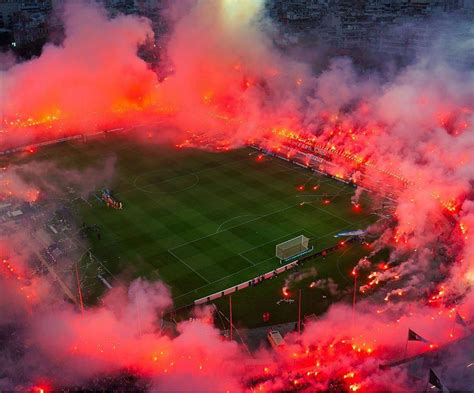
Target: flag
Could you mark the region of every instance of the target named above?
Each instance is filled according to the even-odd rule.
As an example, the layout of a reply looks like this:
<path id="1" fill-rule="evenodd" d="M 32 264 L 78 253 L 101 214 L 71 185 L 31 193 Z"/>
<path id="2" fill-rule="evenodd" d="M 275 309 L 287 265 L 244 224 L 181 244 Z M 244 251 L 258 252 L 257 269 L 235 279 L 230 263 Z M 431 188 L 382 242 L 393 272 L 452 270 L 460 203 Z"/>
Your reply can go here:
<path id="1" fill-rule="evenodd" d="M 429 383 L 437 388 L 441 390 L 443 390 L 443 386 L 439 378 L 431 368 L 430 367 L 429 374 Z"/>
<path id="2" fill-rule="evenodd" d="M 456 313 L 455 322 L 459 324 L 465 328 L 469 328 L 468 327 L 465 321 L 464 320 L 456 310 Z"/>
<path id="3" fill-rule="evenodd" d="M 427 340 L 413 331 L 414 330 L 408 329 L 408 341 L 421 341 L 427 343 L 429 343 L 429 340 Z"/>

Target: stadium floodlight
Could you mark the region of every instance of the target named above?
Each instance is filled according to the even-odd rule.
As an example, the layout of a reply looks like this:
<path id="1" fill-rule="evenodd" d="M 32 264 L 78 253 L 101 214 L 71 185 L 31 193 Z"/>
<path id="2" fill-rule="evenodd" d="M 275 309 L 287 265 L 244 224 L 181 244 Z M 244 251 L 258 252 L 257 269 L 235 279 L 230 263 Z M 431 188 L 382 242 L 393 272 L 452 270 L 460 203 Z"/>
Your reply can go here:
<path id="1" fill-rule="evenodd" d="M 285 262 L 298 257 L 306 254 L 312 251 L 314 247 L 309 247 L 309 239 L 303 235 L 299 236 L 284 242 L 276 245 L 276 257 Z"/>

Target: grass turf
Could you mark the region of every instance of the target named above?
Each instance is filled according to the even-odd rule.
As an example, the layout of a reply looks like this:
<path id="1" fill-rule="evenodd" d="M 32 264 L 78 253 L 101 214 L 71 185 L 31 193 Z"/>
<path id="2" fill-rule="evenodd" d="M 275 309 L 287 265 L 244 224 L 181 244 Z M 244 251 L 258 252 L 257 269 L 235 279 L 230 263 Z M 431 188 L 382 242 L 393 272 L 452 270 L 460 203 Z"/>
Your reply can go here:
<path id="1" fill-rule="evenodd" d="M 232 294 L 233 321 L 237 327 L 259 327 L 298 321 L 298 291 L 301 290 L 301 315 L 303 320 L 307 317 L 314 317 L 322 315 L 331 305 L 342 300 L 352 302 L 354 280 L 351 274 L 352 270 L 359 260 L 370 255 L 373 263 L 384 260 L 388 257 L 386 249 L 371 256 L 373 250 L 369 247 L 358 242 L 354 242 L 343 245 L 334 252 L 328 254 L 326 258 L 316 257 L 305 260 L 304 265 L 262 282 L 255 286 Z M 227 296 L 212 302 L 225 317 L 216 319 L 218 328 L 229 329 L 229 297 Z M 287 286 L 288 297 L 283 296 L 282 289 Z M 269 313 L 269 319 L 264 321 L 263 314 Z M 357 297 L 358 301 L 365 295 L 358 293 Z"/>
<path id="2" fill-rule="evenodd" d="M 275 256 L 275 245 L 303 233 L 309 237 L 316 250 L 325 248 L 338 242 L 333 235 L 339 231 L 364 227 L 371 220 L 367 214 L 354 212 L 350 203 L 351 187 L 275 158 L 256 159 L 257 154 L 254 150 L 245 148 L 222 153 L 215 153 L 192 149 L 177 149 L 173 147 L 137 144 L 126 138 L 116 137 L 106 141 L 100 140 L 86 144 L 75 142 L 42 149 L 34 155 L 34 160 L 54 160 L 64 168 L 83 168 L 89 165 L 101 166 L 107 156 L 116 158 L 116 169 L 111 186 L 113 193 L 124 205 L 124 210 L 109 209 L 94 198 L 90 199 L 91 206 L 85 203 L 79 205 L 80 219 L 90 225 L 95 224 L 101 228 L 101 240 L 93 234 L 90 238 L 92 251 L 115 277 L 127 272 L 127 279 L 146 277 L 153 280 L 161 279 L 170 286 L 176 306 L 188 305 L 197 298 L 205 296 L 274 269 L 279 263 Z M 93 282 L 85 295 L 92 301 L 104 288 L 93 275 Z M 305 185 L 304 190 L 296 190 L 299 185 Z M 328 199 L 332 202 L 326 205 L 322 201 Z"/>

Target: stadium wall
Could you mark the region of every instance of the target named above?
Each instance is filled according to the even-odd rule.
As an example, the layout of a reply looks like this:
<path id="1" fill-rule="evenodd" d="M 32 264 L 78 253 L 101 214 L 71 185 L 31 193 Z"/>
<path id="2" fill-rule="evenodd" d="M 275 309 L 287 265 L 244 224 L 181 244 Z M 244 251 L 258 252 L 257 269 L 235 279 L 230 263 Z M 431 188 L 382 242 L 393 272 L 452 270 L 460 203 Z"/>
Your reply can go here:
<path id="1" fill-rule="evenodd" d="M 295 267 L 300 262 L 297 260 L 286 265 L 273 270 L 236 285 L 202 298 L 195 300 L 193 304 L 198 305 L 204 304 L 208 302 L 228 295 L 250 286 L 252 282 L 261 278 L 265 279 L 269 279 L 279 274 L 291 269 Z"/>

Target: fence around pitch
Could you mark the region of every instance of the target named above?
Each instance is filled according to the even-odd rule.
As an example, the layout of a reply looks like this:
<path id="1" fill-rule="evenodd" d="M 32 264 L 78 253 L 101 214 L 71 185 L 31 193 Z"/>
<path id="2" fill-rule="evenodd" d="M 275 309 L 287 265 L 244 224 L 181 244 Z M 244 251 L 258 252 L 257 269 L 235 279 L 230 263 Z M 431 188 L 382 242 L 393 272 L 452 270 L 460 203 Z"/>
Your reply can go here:
<path id="1" fill-rule="evenodd" d="M 199 305 L 204 304 L 210 301 L 218 299 L 224 296 L 229 295 L 238 291 L 249 287 L 251 282 L 262 277 L 266 279 L 272 278 L 276 273 L 277 275 L 282 273 L 293 268 L 299 264 L 297 263 L 303 262 L 308 259 L 323 256 L 340 248 L 344 246 L 339 243 L 335 245 L 303 257 L 299 259 L 278 268 L 270 271 L 264 274 L 260 275 L 234 286 L 230 287 L 226 289 L 198 299 L 194 300 L 193 305 Z M 350 237 L 345 240 L 343 244 L 348 244 L 358 240 L 358 237 Z"/>
<path id="2" fill-rule="evenodd" d="M 230 287 L 226 289 L 207 296 L 196 300 L 194 302 L 195 305 L 200 305 L 233 293 L 245 288 L 249 287 L 251 282 L 262 277 L 266 279 L 272 278 L 276 273 L 277 275 L 293 268 L 298 264 L 298 260 L 297 260 L 278 268 L 266 273 L 259 275 L 258 276 L 234 286 Z"/>

